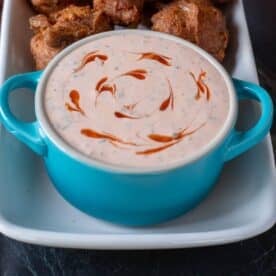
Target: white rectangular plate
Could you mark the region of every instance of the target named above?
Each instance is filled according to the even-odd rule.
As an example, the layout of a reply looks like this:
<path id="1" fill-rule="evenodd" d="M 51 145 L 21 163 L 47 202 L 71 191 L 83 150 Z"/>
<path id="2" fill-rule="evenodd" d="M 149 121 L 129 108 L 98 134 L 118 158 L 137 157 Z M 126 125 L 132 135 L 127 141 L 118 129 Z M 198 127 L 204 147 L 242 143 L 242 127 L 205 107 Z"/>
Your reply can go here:
<path id="1" fill-rule="evenodd" d="M 259 145 L 239 158 L 225 166 L 219 182 L 208 198 L 199 206 L 183 217 L 169 223 L 153 227 L 143 228 L 128 228 L 109 224 L 87 216 L 71 206 L 60 197 L 53 187 L 47 176 L 41 160 L 22 144 L 1 128 L 0 139 L 0 232 L 15 239 L 32 243 L 54 246 L 65 247 L 99 249 L 124 249 L 179 248 L 211 245 L 227 243 L 248 238 L 263 232 L 268 229 L 274 224 L 276 212 L 274 162 L 271 141 L 269 136 Z M 29 39 L 31 34 L 28 28 L 28 18 L 32 13 L 24 1 L 10 0 L 5 2 L 1 37 L 0 82 L 13 74 L 32 70 L 32 61 L 29 51 Z M 225 64 L 231 74 L 242 79 L 257 82 L 257 75 L 242 4 L 240 0 L 226 11 L 231 19 L 232 33 L 231 43 L 227 60 Z M 14 97 L 12 105 L 19 115 L 31 118 L 33 107 L 33 100 L 30 94 L 24 92 L 18 96 Z M 247 103 L 242 106 L 241 123 L 248 124 L 248 111 L 253 109 L 257 111 L 254 105 Z"/>

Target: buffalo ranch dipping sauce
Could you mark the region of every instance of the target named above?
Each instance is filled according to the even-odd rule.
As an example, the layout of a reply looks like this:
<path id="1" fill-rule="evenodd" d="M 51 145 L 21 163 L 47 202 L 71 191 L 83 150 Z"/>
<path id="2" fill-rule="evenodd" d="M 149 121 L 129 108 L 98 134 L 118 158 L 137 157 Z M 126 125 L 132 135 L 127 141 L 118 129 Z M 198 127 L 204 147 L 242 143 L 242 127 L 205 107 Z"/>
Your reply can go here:
<path id="1" fill-rule="evenodd" d="M 214 139 L 223 126 L 229 113 L 229 95 L 225 81 L 215 67 L 193 50 L 171 40 L 148 35 L 130 34 L 113 35 L 89 42 L 74 50 L 59 62 L 48 79 L 44 97 L 45 109 L 50 123 L 58 135 L 69 145 L 90 158 L 101 162 L 120 166 L 139 167 L 151 167 L 178 162 L 200 150 Z"/>

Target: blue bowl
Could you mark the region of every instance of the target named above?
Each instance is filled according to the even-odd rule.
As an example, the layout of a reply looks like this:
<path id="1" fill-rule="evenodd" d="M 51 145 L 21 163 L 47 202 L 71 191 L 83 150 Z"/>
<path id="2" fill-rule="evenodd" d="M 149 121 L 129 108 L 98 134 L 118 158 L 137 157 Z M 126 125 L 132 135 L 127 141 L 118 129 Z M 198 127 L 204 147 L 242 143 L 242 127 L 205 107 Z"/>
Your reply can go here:
<path id="1" fill-rule="evenodd" d="M 87 38 L 76 43 L 62 51 L 48 66 L 44 72 L 34 72 L 13 76 L 5 82 L 0 91 L 0 119 L 5 128 L 43 158 L 50 178 L 58 191 L 66 200 L 79 209 L 90 215 L 116 223 L 134 226 L 139 226 L 160 223 L 176 217 L 190 210 L 204 199 L 213 187 L 223 167 L 224 163 L 240 155 L 261 141 L 269 131 L 272 121 L 272 101 L 264 89 L 254 84 L 239 80 L 231 80 L 229 76 L 218 62 L 204 51 L 192 44 L 176 37 L 151 31 L 131 30 L 108 32 Z M 118 167 L 98 162 L 83 155 L 69 146 L 54 132 L 46 118 L 43 105 L 43 95 L 46 82 L 53 69 L 62 58 L 73 50 L 86 43 L 106 36 L 130 32 L 136 34 L 157 36 L 176 41 L 191 48 L 208 61 L 221 73 L 228 86 L 230 98 L 230 116 L 223 127 L 223 131 L 203 150 L 199 152 L 189 159 L 185 159 L 177 165 L 147 169 Z M 21 122 L 11 112 L 9 106 L 9 93 L 19 88 L 28 88 L 35 92 L 35 108 L 37 121 L 30 123 Z M 241 132 L 235 129 L 237 114 L 238 99 L 250 99 L 258 101 L 262 110 L 259 120 L 251 129 Z"/>

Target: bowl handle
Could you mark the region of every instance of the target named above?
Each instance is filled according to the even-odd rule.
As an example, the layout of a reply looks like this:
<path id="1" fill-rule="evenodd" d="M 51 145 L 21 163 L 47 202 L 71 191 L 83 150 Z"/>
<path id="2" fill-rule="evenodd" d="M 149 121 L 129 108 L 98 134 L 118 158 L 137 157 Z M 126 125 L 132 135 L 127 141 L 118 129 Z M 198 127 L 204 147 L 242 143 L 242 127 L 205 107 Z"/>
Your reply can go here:
<path id="1" fill-rule="evenodd" d="M 238 156 L 251 148 L 260 142 L 267 134 L 272 124 L 273 114 L 273 106 L 272 101 L 269 95 L 266 90 L 259 86 L 255 84 L 235 79 L 233 81 L 239 98 L 240 100 L 245 99 L 251 99 L 255 100 L 259 102 L 261 107 L 261 115 L 257 123 L 253 127 L 246 131 L 240 131 L 234 130 L 231 136 L 229 144 L 228 144 L 224 159 L 228 161 Z"/>
<path id="2" fill-rule="evenodd" d="M 46 155 L 47 151 L 47 147 L 42 135 L 40 129 L 38 122 L 34 122 L 28 123 L 20 121 L 13 115 L 10 109 L 9 104 L 9 97 L 10 93 L 17 89 L 22 88 L 27 88 L 35 93 L 42 71 L 38 71 L 29 73 L 16 75 L 8 79 L 3 85 L 0 90 L 0 118 L 2 123 L 9 132 L 15 136 L 22 142 L 29 146 L 33 151 L 40 155 Z"/>

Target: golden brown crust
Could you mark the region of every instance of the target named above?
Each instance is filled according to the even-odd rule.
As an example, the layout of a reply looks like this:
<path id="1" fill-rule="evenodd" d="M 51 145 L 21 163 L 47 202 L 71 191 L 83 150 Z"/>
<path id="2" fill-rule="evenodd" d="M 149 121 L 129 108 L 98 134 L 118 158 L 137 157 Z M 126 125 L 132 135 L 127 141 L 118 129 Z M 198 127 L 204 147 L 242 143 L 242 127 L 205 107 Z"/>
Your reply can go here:
<path id="1" fill-rule="evenodd" d="M 91 4 L 91 0 L 31 0 L 31 2 L 36 11 L 43 14 L 47 14 L 47 15 L 51 13 L 59 10 L 71 4 L 80 5 L 86 5 Z"/>
<path id="2" fill-rule="evenodd" d="M 186 39 L 196 44 L 207 51 L 220 61 L 222 61 L 225 55 L 225 50 L 228 43 L 228 32 L 226 26 L 225 19 L 220 10 L 212 6 L 209 1 L 203 0 L 179 0 L 167 5 L 152 17 L 152 24 L 153 22 L 152 30 L 169 33 Z"/>
<path id="3" fill-rule="evenodd" d="M 103 10 L 111 19 L 114 24 L 129 25 L 136 25 L 140 22 L 141 18 L 141 15 L 144 3 L 144 0 L 94 0 L 94 8 L 98 10 Z"/>
<path id="4" fill-rule="evenodd" d="M 112 29 L 109 19 L 102 11 L 93 10 L 88 6 L 82 7 L 71 5 L 66 8 L 52 14 L 48 18 L 44 15 L 38 15 L 31 18 L 29 23 L 36 34 L 31 41 L 31 50 L 36 62 L 37 69 L 43 69 L 48 63 L 54 55 L 67 46 L 76 41 L 87 36 Z"/>
<path id="5" fill-rule="evenodd" d="M 91 9 L 92 0 L 31 0 L 36 10 L 42 13 L 30 18 L 30 24 L 31 28 L 35 34 L 31 42 L 31 50 L 36 62 L 37 69 L 43 69 L 54 55 L 70 44 L 86 36 L 112 29 L 111 23 L 125 25 L 137 25 L 141 19 L 144 4 L 145 0 L 94 0 L 94 10 Z M 172 1 L 166 0 L 147 0 L 147 2 L 153 9 L 152 13 L 159 11 L 150 18 L 153 24 L 152 29 L 158 31 L 169 33 L 186 39 L 196 44 L 210 53 L 219 60 L 223 60 L 228 42 L 228 33 L 225 22 L 225 19 L 220 10 L 214 7 L 213 5 L 232 1 L 230 0 L 176 0 Z M 85 3 L 90 5 L 83 6 Z"/>
<path id="6" fill-rule="evenodd" d="M 213 7 L 211 7 L 206 10 L 202 9 L 199 10 L 198 21 L 198 31 L 196 34 L 196 43 L 202 48 L 211 53 L 214 57 L 220 61 L 223 61 L 225 54 L 226 49 L 228 45 L 229 37 L 229 33 L 226 27 L 226 23 L 225 19 L 220 10 Z"/>
<path id="7" fill-rule="evenodd" d="M 42 33 L 37 33 L 36 35 L 32 37 L 30 44 L 31 52 L 34 58 L 36 69 L 39 70 L 44 69 L 52 58 L 62 50 L 62 48 L 57 48 L 49 47 L 46 43 L 44 39 L 44 37 Z"/>
<path id="8" fill-rule="evenodd" d="M 102 11 L 92 11 L 89 6 L 81 7 L 70 5 L 70 6 L 62 10 L 50 15 L 50 21 L 55 23 L 45 31 L 45 39 L 48 45 L 53 47 L 57 47 L 66 46 L 70 44 L 75 41 L 92 34 L 105 31 L 112 29 L 109 19 Z"/>

